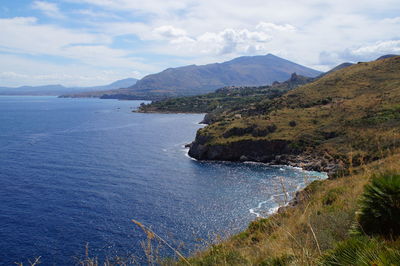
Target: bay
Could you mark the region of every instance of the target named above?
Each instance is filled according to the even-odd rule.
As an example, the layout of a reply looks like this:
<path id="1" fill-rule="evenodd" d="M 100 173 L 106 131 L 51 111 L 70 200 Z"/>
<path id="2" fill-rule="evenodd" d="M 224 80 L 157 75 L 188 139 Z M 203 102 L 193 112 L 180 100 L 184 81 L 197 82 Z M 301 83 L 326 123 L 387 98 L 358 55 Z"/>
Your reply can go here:
<path id="1" fill-rule="evenodd" d="M 282 181 L 289 192 L 295 191 L 314 179 L 325 178 L 324 174 L 281 166 L 270 166 L 254 163 L 200 162 L 189 158 L 183 144 L 193 141 L 203 115 L 197 114 L 144 114 L 131 112 L 142 102 L 92 99 L 62 99 L 54 97 L 19 97 L 7 96 L 0 99 L 0 265 L 8 265 L 41 256 L 42 265 L 72 265 L 85 254 L 85 244 L 89 246 L 90 254 L 100 258 L 133 255 L 142 259 L 144 255 L 141 243 L 147 236 L 130 220 L 135 219 L 149 227 L 187 255 L 215 239 L 218 235 L 223 237 L 241 231 L 258 216 L 265 216 L 283 202 Z M 173 256 L 167 249 L 161 249 L 160 256 Z"/>

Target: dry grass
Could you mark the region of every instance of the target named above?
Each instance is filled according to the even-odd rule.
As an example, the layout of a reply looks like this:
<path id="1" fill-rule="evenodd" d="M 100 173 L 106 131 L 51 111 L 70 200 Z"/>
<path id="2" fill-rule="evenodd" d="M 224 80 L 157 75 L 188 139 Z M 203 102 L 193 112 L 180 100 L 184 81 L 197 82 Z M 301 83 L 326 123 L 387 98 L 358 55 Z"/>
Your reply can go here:
<path id="1" fill-rule="evenodd" d="M 400 158 L 400 154 L 397 153 L 386 158 L 353 170 L 358 174 L 332 180 L 316 181 L 310 184 L 302 193 L 302 201 L 295 207 L 289 208 L 266 219 L 259 219 L 250 224 L 247 230 L 230 238 L 224 242 L 214 245 L 207 250 L 197 254 L 188 260 L 194 265 L 267 265 L 273 261 L 278 261 L 284 259 L 290 260 L 292 265 L 317 265 L 321 254 L 334 247 L 337 242 L 345 240 L 349 237 L 349 232 L 355 221 L 355 214 L 358 207 L 357 199 L 361 194 L 365 185 L 369 182 L 369 178 L 374 174 L 387 171 L 400 171 L 400 166 L 398 162 Z"/>

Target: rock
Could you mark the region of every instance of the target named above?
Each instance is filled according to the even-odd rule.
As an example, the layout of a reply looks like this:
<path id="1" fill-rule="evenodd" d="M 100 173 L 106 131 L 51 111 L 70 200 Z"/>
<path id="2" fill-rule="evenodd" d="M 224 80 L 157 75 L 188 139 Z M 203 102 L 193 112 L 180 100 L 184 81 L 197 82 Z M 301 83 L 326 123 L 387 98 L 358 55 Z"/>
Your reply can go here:
<path id="1" fill-rule="evenodd" d="M 246 140 L 229 143 L 225 145 L 220 144 L 214 145 L 209 145 L 205 144 L 203 137 L 199 136 L 192 145 L 189 151 L 189 155 L 200 160 L 212 160 L 235 161 L 240 161 L 242 156 L 245 156 L 247 160 L 262 162 L 271 162 L 275 157 L 277 155 L 290 153 L 291 149 L 289 146 L 289 142 L 282 140 L 276 140 L 272 141 L 266 140 L 258 140 L 256 141 Z"/>
<path id="2" fill-rule="evenodd" d="M 338 173 L 342 173 L 346 168 L 344 163 L 334 158 L 325 152 L 310 151 L 299 153 L 299 151 L 292 149 L 289 141 L 283 140 L 244 140 L 223 144 L 209 144 L 210 137 L 206 135 L 197 134 L 195 141 L 190 146 L 189 155 L 199 160 L 211 160 L 234 161 L 252 161 L 272 164 L 287 165 L 295 167 L 300 167 L 306 170 L 313 171 L 326 172 L 329 178 L 334 178 Z"/>
<path id="3" fill-rule="evenodd" d="M 192 143 L 187 143 L 189 144 L 185 144 L 184 147 L 186 148 L 190 148 L 192 145 Z"/>
<path id="4" fill-rule="evenodd" d="M 244 155 L 240 156 L 240 159 L 238 160 L 243 161 L 248 161 L 248 158 Z"/>

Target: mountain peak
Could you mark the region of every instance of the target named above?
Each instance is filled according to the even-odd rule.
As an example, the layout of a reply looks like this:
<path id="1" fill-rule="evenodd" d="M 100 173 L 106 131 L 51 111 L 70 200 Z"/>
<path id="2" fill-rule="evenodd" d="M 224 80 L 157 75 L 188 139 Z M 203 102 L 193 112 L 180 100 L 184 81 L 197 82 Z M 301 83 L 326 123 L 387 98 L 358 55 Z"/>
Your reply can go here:
<path id="1" fill-rule="evenodd" d="M 290 78 L 293 72 L 303 76 L 314 77 L 322 73 L 269 53 L 265 55 L 247 56 L 243 56 L 221 63 L 213 63 L 205 65 L 191 65 L 174 68 L 169 68 L 159 73 L 149 75 L 138 81 L 134 86 L 130 87 L 128 93 L 137 99 L 139 95 L 144 95 L 148 99 L 150 94 L 156 98 L 196 95 L 212 92 L 216 89 L 223 87 L 234 86 L 254 86 L 269 85 L 276 81 L 283 82 Z"/>

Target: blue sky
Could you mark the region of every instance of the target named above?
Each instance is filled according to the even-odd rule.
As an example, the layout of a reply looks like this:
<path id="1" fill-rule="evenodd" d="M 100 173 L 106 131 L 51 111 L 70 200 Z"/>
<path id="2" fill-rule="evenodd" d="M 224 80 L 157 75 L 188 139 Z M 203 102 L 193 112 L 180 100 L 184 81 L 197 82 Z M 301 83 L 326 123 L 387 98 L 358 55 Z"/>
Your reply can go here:
<path id="1" fill-rule="evenodd" d="M 70 86 L 84 86 L 106 84 L 122 78 L 132 77 L 139 78 L 166 68 L 192 64 L 202 64 L 225 61 L 242 55 L 257 55 L 271 53 L 310 67 L 324 71 L 345 61 L 363 61 L 372 60 L 383 54 L 394 53 L 400 54 L 400 0 L 338 0 L 334 1 L 306 0 L 268 0 L 204 0 L 200 1 L 188 0 L 68 0 L 52 1 L 0 0 L 0 86 L 59 84 Z"/>

